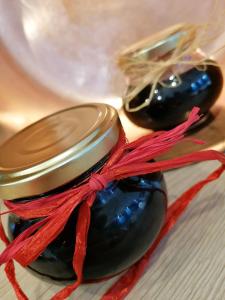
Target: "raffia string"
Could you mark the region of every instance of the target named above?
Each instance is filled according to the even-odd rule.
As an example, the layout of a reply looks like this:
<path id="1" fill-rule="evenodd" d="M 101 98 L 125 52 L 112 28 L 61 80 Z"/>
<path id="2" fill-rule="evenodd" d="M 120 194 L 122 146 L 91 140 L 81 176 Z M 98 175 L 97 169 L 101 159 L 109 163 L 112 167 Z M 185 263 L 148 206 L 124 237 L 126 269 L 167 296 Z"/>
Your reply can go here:
<path id="1" fill-rule="evenodd" d="M 0 216 L 7 213 L 13 213 L 24 219 L 28 219 L 41 218 L 41 220 L 29 227 L 14 240 L 9 242 L 6 235 L 0 217 L 0 238 L 7 246 L 0 256 L 0 265 L 6 264 L 5 272 L 19 300 L 28 300 L 16 280 L 13 260 L 15 260 L 24 267 L 33 262 L 62 231 L 73 211 L 78 209 L 78 217 L 76 227 L 74 229 L 76 240 L 72 264 L 77 278 L 75 282 L 65 287 L 50 299 L 55 300 L 63 300 L 70 296 L 73 291 L 83 282 L 83 267 L 86 255 L 88 234 L 91 217 L 91 208 L 95 200 L 97 192 L 105 188 L 109 182 L 135 176 L 147 174 L 186 166 L 192 163 L 209 160 L 217 160 L 221 163 L 221 167 L 212 173 L 207 179 L 196 184 L 190 190 L 185 193 L 169 208 L 167 216 L 167 221 L 155 243 L 138 263 L 131 267 L 127 272 L 103 297 L 104 300 L 117 299 L 123 299 L 129 292 L 140 277 L 146 267 L 152 253 L 162 239 L 174 225 L 178 219 L 184 212 L 188 205 L 194 197 L 201 189 L 205 185 L 211 181 L 217 179 L 225 169 L 225 155 L 216 151 L 211 150 L 193 153 L 170 160 L 155 162 L 150 161 L 169 150 L 184 138 L 185 132 L 189 129 L 191 125 L 199 120 L 199 108 L 194 108 L 190 114 L 187 121 L 173 129 L 167 132 L 156 132 L 141 138 L 131 143 L 127 142 L 124 132 L 121 131 L 119 142 L 107 162 L 99 173 L 93 173 L 88 180 L 81 185 L 77 187 L 72 188 L 65 192 L 23 203 L 15 203 L 11 201 L 3 201 L 8 211 L 0 213 Z M 202 143 L 202 141 L 192 140 L 196 143 Z"/>
<path id="2" fill-rule="evenodd" d="M 153 98 L 156 87 L 159 84 L 165 87 L 172 88 L 179 86 L 182 82 L 179 72 L 179 67 L 182 65 L 191 65 L 203 71 L 207 68 L 207 65 L 213 65 L 217 66 L 217 63 L 212 60 L 208 60 L 199 55 L 199 58 L 194 58 L 193 55 L 200 47 L 204 47 L 206 45 L 212 40 L 216 38 L 216 36 L 212 37 L 207 36 L 209 29 L 210 23 L 202 25 L 192 24 L 178 24 L 156 34 L 135 44 L 121 52 L 118 58 L 118 64 L 128 78 L 129 82 L 127 92 L 123 98 L 125 109 L 130 112 L 138 111 L 149 105 Z M 154 46 L 161 42 L 170 39 L 174 36 L 176 42 L 176 46 L 161 57 L 154 53 Z M 151 90 L 148 98 L 143 101 L 143 103 L 135 107 L 131 107 L 131 103 L 136 95 L 145 88 L 145 87 L 151 83 Z M 168 75 L 168 72 L 176 77 L 176 85 L 174 86 L 164 80 L 165 75 Z"/>

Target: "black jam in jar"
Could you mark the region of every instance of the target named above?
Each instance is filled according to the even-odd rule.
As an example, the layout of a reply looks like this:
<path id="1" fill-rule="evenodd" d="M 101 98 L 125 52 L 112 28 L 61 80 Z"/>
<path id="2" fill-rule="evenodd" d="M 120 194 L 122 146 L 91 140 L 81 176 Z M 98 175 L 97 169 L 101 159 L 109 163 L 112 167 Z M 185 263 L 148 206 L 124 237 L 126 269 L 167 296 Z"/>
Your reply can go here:
<path id="1" fill-rule="evenodd" d="M 147 175 L 132 177 L 123 180 L 112 182 L 103 190 L 97 193 L 97 197 L 91 211 L 91 223 L 88 236 L 88 240 L 87 253 L 84 268 L 84 281 L 91 281 L 99 280 L 113 276 L 125 270 L 143 256 L 155 239 L 161 228 L 164 222 L 167 206 L 166 188 L 162 173 L 155 173 Z M 77 217 L 77 210 L 75 209 L 62 232 L 29 267 L 29 268 L 45 278 L 60 282 L 70 281 L 76 278 L 72 265 L 72 261 L 75 244 L 75 240 L 74 236 Z M 24 220 L 13 214 L 9 216 L 8 226 L 9 234 L 12 240 L 14 239 L 27 228 L 39 220 L 36 219 Z M 66 185 L 52 192 L 52 193 L 63 191 L 69 187 L 78 185 L 94 171 L 98 170 L 104 161 L 101 162 L 74 180 L 70 185 Z M 31 201 L 35 201 L 35 197 L 26 199 L 12 200 L 18 202 Z M 39 197 L 46 197 L 46 194 Z"/>
<path id="2" fill-rule="evenodd" d="M 201 65 L 199 69 L 194 67 L 185 72 L 180 74 L 181 84 L 177 85 L 177 79 L 175 76 L 171 76 L 164 82 L 172 87 L 168 87 L 158 84 L 154 92 L 154 95 L 149 106 L 143 108 L 138 111 L 133 112 L 129 112 L 125 110 L 126 114 L 130 120 L 139 126 L 156 130 L 169 129 L 185 121 L 189 112 L 191 111 L 194 106 L 200 107 L 201 113 L 204 115 L 208 114 L 210 109 L 217 99 L 222 89 L 223 79 L 221 69 L 217 66 L 209 64 L 213 61 L 206 60 L 206 67 L 205 71 Z M 131 102 L 129 107 L 134 108 L 142 104 L 149 96 L 152 86 L 148 84 Z"/>

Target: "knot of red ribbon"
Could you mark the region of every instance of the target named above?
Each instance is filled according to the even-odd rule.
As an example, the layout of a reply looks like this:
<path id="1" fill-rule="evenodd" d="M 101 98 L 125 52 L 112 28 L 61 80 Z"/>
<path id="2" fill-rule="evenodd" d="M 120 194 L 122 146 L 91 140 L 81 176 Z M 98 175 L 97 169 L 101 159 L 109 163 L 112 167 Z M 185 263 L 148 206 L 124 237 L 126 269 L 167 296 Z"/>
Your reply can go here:
<path id="1" fill-rule="evenodd" d="M 192 153 L 169 160 L 161 161 L 151 161 L 166 152 L 183 139 L 185 133 L 192 124 L 199 120 L 199 108 L 194 108 L 190 114 L 187 121 L 171 130 L 166 132 L 157 132 L 143 137 L 131 143 L 126 142 L 125 132 L 121 131 L 119 140 L 109 159 L 105 164 L 100 172 L 91 175 L 89 180 L 80 185 L 62 193 L 28 202 L 20 203 L 15 203 L 11 201 L 4 201 L 4 202 L 9 211 L 0 213 L 0 215 L 12 212 L 22 218 L 26 219 L 41 218 L 41 220 L 28 228 L 15 239 L 11 242 L 8 241 L 0 217 L 0 237 L 7 246 L 0 256 L 0 265 L 6 264 L 5 272 L 14 289 L 18 299 L 23 300 L 28 299 L 22 291 L 15 277 L 13 259 L 17 260 L 22 266 L 26 266 L 33 262 L 62 231 L 75 208 L 79 209 L 76 227 L 76 240 L 73 261 L 73 267 L 77 277 L 77 281 L 72 284 L 67 286 L 57 293 L 52 299 L 57 300 L 66 299 L 79 285 L 82 281 L 83 271 L 83 267 L 86 251 L 88 232 L 90 224 L 91 208 L 95 200 L 96 192 L 105 188 L 109 182 L 116 180 L 120 180 L 128 177 L 142 175 L 176 168 L 188 165 L 192 163 L 208 160 L 218 160 L 223 165 L 204 180 L 195 185 L 178 199 L 174 203 L 169 209 L 167 220 L 158 238 L 143 258 L 128 270 L 126 274 L 105 294 L 102 299 L 123 299 L 132 288 L 143 272 L 147 264 L 147 260 L 160 241 L 165 235 L 174 225 L 198 191 L 207 183 L 218 178 L 225 169 L 225 155 L 216 151 L 210 150 Z M 201 143 L 201 141 L 195 140 L 191 140 L 196 143 Z"/>
<path id="2" fill-rule="evenodd" d="M 102 190 L 108 185 L 108 181 L 107 181 L 105 176 L 103 174 L 99 174 L 95 173 L 91 175 L 89 182 L 90 189 L 95 192 Z"/>

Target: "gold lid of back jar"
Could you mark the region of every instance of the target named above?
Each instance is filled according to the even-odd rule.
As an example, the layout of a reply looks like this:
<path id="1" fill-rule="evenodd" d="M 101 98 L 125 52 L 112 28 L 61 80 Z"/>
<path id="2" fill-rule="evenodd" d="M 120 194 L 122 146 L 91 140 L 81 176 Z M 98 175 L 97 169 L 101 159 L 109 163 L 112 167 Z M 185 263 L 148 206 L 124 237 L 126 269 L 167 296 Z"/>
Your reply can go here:
<path id="1" fill-rule="evenodd" d="M 184 24 L 178 24 L 165 29 L 130 46 L 120 53 L 121 60 L 125 58 L 128 58 L 143 61 L 151 59 L 158 58 L 163 56 L 169 52 L 175 49 L 181 37 L 185 35 L 184 28 Z"/>
<path id="2" fill-rule="evenodd" d="M 38 195 L 54 189 L 71 181 L 91 168 L 109 153 L 116 144 L 118 140 L 121 126 L 117 112 L 113 107 L 103 104 L 88 104 L 74 107 L 61 111 L 42 119 L 19 132 L 6 142 L 0 148 L 0 198 L 5 199 L 14 199 Z"/>

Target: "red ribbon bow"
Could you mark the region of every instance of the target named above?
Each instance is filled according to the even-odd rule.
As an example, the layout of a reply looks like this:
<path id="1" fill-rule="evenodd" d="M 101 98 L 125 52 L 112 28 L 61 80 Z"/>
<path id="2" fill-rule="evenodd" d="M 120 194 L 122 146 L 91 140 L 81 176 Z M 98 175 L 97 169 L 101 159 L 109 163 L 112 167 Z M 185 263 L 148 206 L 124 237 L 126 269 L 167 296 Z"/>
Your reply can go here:
<path id="1" fill-rule="evenodd" d="M 76 241 L 73 259 L 73 267 L 77 277 L 76 282 L 67 286 L 52 297 L 52 300 L 61 300 L 67 298 L 82 282 L 83 266 L 86 253 L 87 239 L 91 215 L 91 207 L 95 200 L 96 192 L 105 188 L 110 181 L 119 180 L 132 176 L 136 176 L 166 170 L 172 169 L 188 165 L 192 163 L 208 160 L 217 160 L 221 162 L 222 166 L 212 173 L 204 180 L 198 183 L 186 192 L 169 207 L 166 222 L 155 242 L 141 260 L 131 267 L 108 292 L 104 295 L 102 299 L 123 299 L 129 292 L 140 277 L 147 265 L 149 258 L 161 240 L 173 226 L 196 194 L 203 186 L 219 177 L 225 168 L 225 155 L 216 151 L 211 150 L 193 153 L 169 160 L 157 162 L 150 162 L 151 160 L 168 151 L 176 144 L 183 139 L 186 131 L 193 123 L 199 120 L 199 108 L 194 108 L 190 114 L 188 120 L 182 124 L 171 130 L 166 132 L 156 132 L 141 138 L 131 143 L 127 143 L 123 130 L 121 131 L 120 138 L 111 156 L 99 173 L 92 174 L 89 180 L 85 182 L 80 186 L 61 193 L 45 198 L 41 198 L 34 201 L 22 203 L 14 203 L 11 201 L 3 201 L 9 210 L 0 214 L 13 213 L 24 219 L 39 218 L 43 219 L 27 229 L 22 233 L 13 241 L 10 244 L 5 234 L 0 218 L 0 237 L 7 247 L 0 256 L 0 265 L 6 264 L 5 270 L 8 278 L 20 300 L 28 299 L 22 291 L 16 280 L 13 259 L 25 267 L 35 260 L 44 250 L 63 230 L 71 214 L 74 210 L 79 205 L 78 217 L 76 227 Z M 202 143 L 202 141 L 191 139 L 196 143 Z"/>

